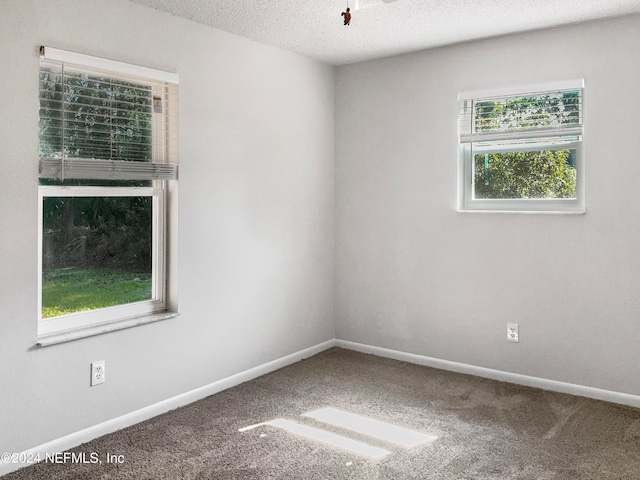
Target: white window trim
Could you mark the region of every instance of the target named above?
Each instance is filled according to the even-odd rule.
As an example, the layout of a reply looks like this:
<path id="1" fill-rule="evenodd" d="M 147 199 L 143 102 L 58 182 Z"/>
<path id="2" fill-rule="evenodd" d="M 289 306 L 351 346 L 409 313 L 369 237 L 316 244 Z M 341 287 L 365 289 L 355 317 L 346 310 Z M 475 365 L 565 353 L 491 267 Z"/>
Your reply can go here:
<path id="1" fill-rule="evenodd" d="M 481 98 L 487 98 L 514 95 L 523 95 L 562 90 L 584 89 L 584 79 L 569 80 L 519 86 L 495 89 L 489 89 L 461 92 L 457 95 L 459 101 L 476 99 Z"/>
<path id="2" fill-rule="evenodd" d="M 39 335 L 36 344 L 37 347 L 45 347 L 93 336 L 133 327 L 170 319 L 177 317 L 180 313 L 168 311 L 158 313 L 125 319 L 121 319 L 110 322 L 106 322 L 102 324 L 92 325 L 80 328 L 60 331 L 45 335 Z"/>
<path id="3" fill-rule="evenodd" d="M 167 72 L 150 68 L 107 59 L 58 49 L 46 46 L 40 46 L 40 56 L 48 60 L 52 60 L 87 68 L 137 77 L 143 79 L 179 84 L 179 77 L 176 73 Z"/>
<path id="4" fill-rule="evenodd" d="M 542 140 L 528 148 L 535 150 L 545 146 L 544 137 L 577 136 L 578 140 L 559 145 L 549 145 L 547 149 L 562 149 L 567 148 L 576 149 L 576 199 L 473 199 L 473 154 L 472 149 L 473 141 L 479 140 L 480 135 L 475 135 L 471 132 L 459 132 L 458 157 L 458 182 L 457 211 L 463 213 L 515 213 L 538 214 L 585 214 L 584 185 L 584 175 L 585 171 L 582 135 L 584 126 L 578 127 L 538 129 L 530 132 L 523 131 L 486 134 L 481 137 L 483 141 L 538 138 Z M 459 103 L 496 97 L 526 95 L 563 90 L 584 89 L 584 79 L 579 79 L 501 89 L 481 90 L 465 92 L 460 92 L 458 96 Z M 508 151 L 508 146 L 499 150 Z M 523 148 L 512 149 L 522 152 Z"/>

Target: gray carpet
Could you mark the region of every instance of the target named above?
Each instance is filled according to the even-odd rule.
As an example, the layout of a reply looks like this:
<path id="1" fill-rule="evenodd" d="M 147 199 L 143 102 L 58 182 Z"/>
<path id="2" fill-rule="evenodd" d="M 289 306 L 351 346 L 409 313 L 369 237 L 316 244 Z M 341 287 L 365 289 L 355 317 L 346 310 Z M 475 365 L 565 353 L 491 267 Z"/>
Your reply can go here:
<path id="1" fill-rule="evenodd" d="M 640 409 L 529 388 L 424 367 L 336 348 L 171 412 L 79 446 L 71 452 L 99 455 L 102 460 L 107 453 L 123 456 L 122 464 L 37 464 L 5 476 L 2 480 L 107 479 L 306 479 L 433 479 L 446 480 L 479 479 L 640 480 Z M 408 448 L 323 423 L 300 415 L 324 407 L 333 407 L 438 437 L 435 441 Z M 312 426 L 389 450 L 388 456 L 375 460 L 269 425 L 263 425 L 239 433 L 240 428 L 281 418 Z"/>

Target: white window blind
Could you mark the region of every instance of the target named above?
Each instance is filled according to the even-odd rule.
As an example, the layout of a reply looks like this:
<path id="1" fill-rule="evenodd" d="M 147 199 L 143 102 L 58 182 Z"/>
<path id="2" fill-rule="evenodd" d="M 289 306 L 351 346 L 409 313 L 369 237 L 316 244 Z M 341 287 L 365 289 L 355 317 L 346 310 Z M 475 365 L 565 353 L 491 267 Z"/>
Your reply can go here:
<path id="1" fill-rule="evenodd" d="M 40 178 L 114 180 L 166 180 L 177 179 L 177 113 L 178 77 L 174 74 L 42 46 L 40 65 Z"/>
<path id="2" fill-rule="evenodd" d="M 512 142 L 518 139 L 528 139 L 532 143 L 536 141 L 548 143 L 558 143 L 569 137 L 576 137 L 582 135 L 582 96 L 583 80 L 574 80 L 555 85 L 531 86 L 527 91 L 499 92 L 471 92 L 460 95 L 459 134 L 461 144 L 479 142 Z"/>

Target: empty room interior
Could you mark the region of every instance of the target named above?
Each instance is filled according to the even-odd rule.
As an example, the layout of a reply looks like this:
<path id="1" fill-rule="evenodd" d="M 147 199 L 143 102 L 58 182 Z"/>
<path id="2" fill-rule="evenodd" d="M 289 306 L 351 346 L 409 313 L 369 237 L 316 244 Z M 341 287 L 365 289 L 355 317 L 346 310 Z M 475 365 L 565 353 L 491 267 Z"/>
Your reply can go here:
<path id="1" fill-rule="evenodd" d="M 640 144 L 640 0 L 577 1 L 355 0 L 336 1 L 0 0 L 0 128 L 4 174 L 0 175 L 0 475 L 12 480 L 57 478 L 322 479 L 640 479 L 640 204 L 636 193 Z"/>

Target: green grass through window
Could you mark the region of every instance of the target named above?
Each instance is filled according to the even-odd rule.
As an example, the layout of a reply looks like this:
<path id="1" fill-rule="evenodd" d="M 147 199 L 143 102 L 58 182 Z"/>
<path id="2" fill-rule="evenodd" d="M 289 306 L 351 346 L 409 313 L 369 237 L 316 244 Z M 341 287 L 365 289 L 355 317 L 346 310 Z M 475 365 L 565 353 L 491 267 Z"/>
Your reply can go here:
<path id="1" fill-rule="evenodd" d="M 151 292 L 152 282 L 150 273 L 125 272 L 105 270 L 93 270 L 69 268 L 49 269 L 43 272 L 42 287 L 42 318 L 49 318 L 62 315 L 147 300 L 151 299 Z"/>

